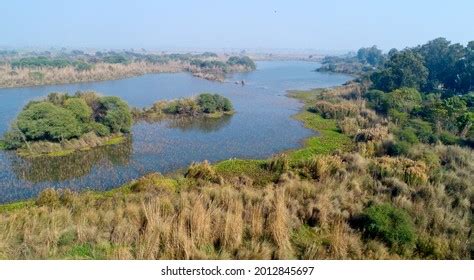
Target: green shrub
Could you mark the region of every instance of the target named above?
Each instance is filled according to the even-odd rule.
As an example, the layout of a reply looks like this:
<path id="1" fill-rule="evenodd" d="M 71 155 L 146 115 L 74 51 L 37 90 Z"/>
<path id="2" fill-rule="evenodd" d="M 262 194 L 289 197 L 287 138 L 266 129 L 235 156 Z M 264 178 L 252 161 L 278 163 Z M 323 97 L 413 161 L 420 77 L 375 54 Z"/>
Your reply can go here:
<path id="1" fill-rule="evenodd" d="M 100 123 L 97 123 L 95 122 L 91 124 L 91 130 L 98 136 L 104 137 L 105 136 L 109 136 L 110 134 L 110 129 L 106 126 Z"/>
<path id="2" fill-rule="evenodd" d="M 459 138 L 453 134 L 445 131 L 444 131 L 440 133 L 439 138 L 442 143 L 446 145 L 454 145 L 459 143 Z"/>
<path id="3" fill-rule="evenodd" d="M 70 111 L 75 115 L 78 120 L 84 123 L 87 123 L 91 121 L 92 111 L 92 110 L 83 99 L 79 98 L 68 98 L 64 103 L 64 107 Z"/>
<path id="4" fill-rule="evenodd" d="M 72 112 L 66 109 L 56 106 L 49 102 L 39 102 L 29 106 L 19 114 L 17 122 L 18 127 L 28 140 L 44 140 L 57 141 L 80 136 L 82 132 L 81 125 Z"/>
<path id="5" fill-rule="evenodd" d="M 289 160 L 287 155 L 283 154 L 276 156 L 271 159 L 267 162 L 266 163 L 266 169 L 272 172 L 280 173 L 280 174 L 285 172 L 289 170 L 290 168 Z"/>
<path id="6" fill-rule="evenodd" d="M 21 147 L 24 143 L 20 130 L 16 128 L 14 128 L 9 131 L 7 131 L 4 135 L 3 143 L 3 147 L 8 150 L 13 150 Z"/>
<path id="7" fill-rule="evenodd" d="M 362 226 L 366 235 L 372 238 L 379 238 L 390 246 L 406 246 L 413 245 L 416 239 L 416 236 L 413 223 L 410 216 L 403 210 L 394 207 L 388 204 L 383 204 L 379 205 L 371 206 L 364 210 L 362 222 Z"/>
<path id="8" fill-rule="evenodd" d="M 387 151 L 386 151 L 388 155 L 393 156 L 407 155 L 410 150 L 411 145 L 408 142 L 404 141 L 395 141 L 397 142 L 392 142 L 388 144 Z"/>
<path id="9" fill-rule="evenodd" d="M 404 141 L 410 144 L 415 144 L 419 142 L 418 138 L 416 134 L 416 130 L 414 128 L 408 127 L 407 128 L 401 129 L 401 130 L 398 134 L 398 138 L 402 141 Z"/>
<path id="10" fill-rule="evenodd" d="M 126 133 L 130 132 L 132 124 L 132 116 L 128 104 L 119 98 L 112 96 L 105 97 L 101 97 L 99 100 L 99 106 L 97 114 L 97 121 L 108 127 L 112 133 L 122 132 Z"/>
<path id="11" fill-rule="evenodd" d="M 201 109 L 204 113 L 213 113 L 217 111 L 230 111 L 233 109 L 230 100 L 224 97 L 217 94 L 216 94 L 202 93 L 204 94 L 200 94 L 197 98 L 197 102 Z"/>

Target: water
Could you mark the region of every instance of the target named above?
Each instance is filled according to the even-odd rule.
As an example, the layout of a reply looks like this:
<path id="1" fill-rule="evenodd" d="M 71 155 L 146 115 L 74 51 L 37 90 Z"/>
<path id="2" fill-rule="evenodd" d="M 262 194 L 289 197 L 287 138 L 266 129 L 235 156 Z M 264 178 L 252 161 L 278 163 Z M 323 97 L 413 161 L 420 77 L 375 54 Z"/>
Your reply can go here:
<path id="1" fill-rule="evenodd" d="M 320 65 L 316 63 L 292 61 L 267 61 L 257 63 L 258 71 L 231 75 L 226 83 L 213 82 L 193 77 L 188 73 L 152 74 L 122 80 L 51 86 L 9 89 L 0 89 L 0 134 L 8 129 L 10 123 L 29 100 L 41 98 L 52 92 L 66 92 L 73 93 L 79 90 L 94 90 L 105 95 L 114 95 L 123 98 L 133 106 L 141 107 L 150 105 L 157 100 L 191 96 L 204 92 L 218 93 L 230 98 L 237 113 L 218 120 L 170 121 L 155 123 L 140 122 L 134 125 L 130 139 L 123 144 L 95 149 L 59 158 L 21 159 L 13 152 L 0 152 L 0 203 L 34 197 L 45 187 L 70 188 L 76 190 L 92 189 L 99 190 L 107 190 L 139 177 L 147 173 L 156 171 L 164 173 L 188 166 L 193 161 L 209 160 L 214 162 L 235 157 L 240 158 L 264 158 L 281 151 L 297 147 L 301 144 L 303 139 L 315 134 L 290 117 L 299 110 L 301 103 L 285 96 L 287 89 L 305 89 L 340 85 L 351 78 L 345 75 L 313 72 Z M 245 79 L 245 86 L 233 83 Z"/>

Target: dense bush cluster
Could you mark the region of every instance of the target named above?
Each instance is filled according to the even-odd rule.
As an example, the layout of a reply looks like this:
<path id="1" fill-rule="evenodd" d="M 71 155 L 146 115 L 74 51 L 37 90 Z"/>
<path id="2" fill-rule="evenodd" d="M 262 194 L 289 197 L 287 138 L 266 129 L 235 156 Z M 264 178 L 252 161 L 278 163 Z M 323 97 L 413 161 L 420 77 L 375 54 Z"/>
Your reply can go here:
<path id="1" fill-rule="evenodd" d="M 233 109 L 232 103 L 229 99 L 218 94 L 202 93 L 196 97 L 179 99 L 170 101 L 159 101 L 154 104 L 150 108 L 146 108 L 142 110 L 136 110 L 133 112 L 135 117 L 149 119 L 160 118 L 167 114 L 169 115 L 184 116 L 195 116 L 215 114 L 228 114 L 232 113 Z"/>
<path id="2" fill-rule="evenodd" d="M 47 98 L 41 101 L 33 101 L 26 105 L 18 116 L 11 130 L 5 134 L 4 141 L 7 148 L 11 149 L 15 149 L 28 144 L 28 142 L 45 141 L 56 142 L 60 142 L 74 138 L 78 138 L 88 133 L 92 132 L 99 136 L 108 136 L 109 134 L 124 133 L 129 132 L 132 124 L 131 114 L 128 105 L 118 97 L 110 97 L 112 96 L 101 97 L 94 93 L 89 92 L 85 93 L 79 92 L 72 96 L 67 94 L 53 93 L 49 94 Z"/>

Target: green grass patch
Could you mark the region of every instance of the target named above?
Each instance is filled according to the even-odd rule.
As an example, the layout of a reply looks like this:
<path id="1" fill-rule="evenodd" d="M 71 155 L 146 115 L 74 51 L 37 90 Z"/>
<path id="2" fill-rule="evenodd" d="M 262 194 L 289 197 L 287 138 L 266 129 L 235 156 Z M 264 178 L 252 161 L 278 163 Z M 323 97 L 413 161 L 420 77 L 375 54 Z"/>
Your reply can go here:
<path id="1" fill-rule="evenodd" d="M 113 145 L 120 144 L 124 142 L 125 140 L 125 136 L 121 135 L 117 136 L 115 136 L 106 141 L 102 146 Z"/>
<path id="2" fill-rule="evenodd" d="M 253 179 L 255 183 L 262 185 L 274 181 L 276 175 L 272 172 L 267 170 L 265 167 L 266 160 L 237 159 L 229 159 L 215 164 L 215 168 L 219 175 L 223 176 L 225 178 L 230 178 L 238 176 L 247 176 Z"/>
<path id="3" fill-rule="evenodd" d="M 298 120 L 302 121 L 305 125 L 305 126 L 318 132 L 320 134 L 306 140 L 303 148 L 293 151 L 289 153 L 290 160 L 295 161 L 308 159 L 317 154 L 329 154 L 337 150 L 348 151 L 352 146 L 352 141 L 350 137 L 341 133 L 337 127 L 336 121 L 332 119 L 324 119 L 319 115 L 308 111 L 304 111 L 293 117 Z"/>
<path id="4" fill-rule="evenodd" d="M 2 140 L 0 140 L 0 150 L 6 150 L 6 143 Z"/>
<path id="5" fill-rule="evenodd" d="M 65 257 L 66 259 L 83 260 L 101 260 L 106 259 L 107 251 L 111 249 L 104 246 L 93 246 L 90 244 L 84 243 L 86 244 L 82 244 L 76 245 L 72 247 L 66 252 Z"/>
<path id="6" fill-rule="evenodd" d="M 35 204 L 33 200 L 26 200 L 24 201 L 20 201 L 6 204 L 0 205 L 0 213 L 7 212 L 9 212 L 26 208 Z"/>

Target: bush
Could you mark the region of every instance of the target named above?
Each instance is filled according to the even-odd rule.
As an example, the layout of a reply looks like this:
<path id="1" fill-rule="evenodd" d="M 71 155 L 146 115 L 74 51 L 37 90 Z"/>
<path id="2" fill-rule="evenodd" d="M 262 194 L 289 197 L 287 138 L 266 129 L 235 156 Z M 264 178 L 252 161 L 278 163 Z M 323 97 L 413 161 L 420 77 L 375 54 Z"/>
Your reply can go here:
<path id="1" fill-rule="evenodd" d="M 106 126 L 102 124 L 93 122 L 91 125 L 91 129 L 96 135 L 102 137 L 111 135 L 110 134 L 110 129 Z"/>
<path id="2" fill-rule="evenodd" d="M 404 141 L 410 144 L 415 144 L 419 142 L 418 138 L 416 134 L 416 130 L 414 128 L 408 127 L 407 128 L 401 129 L 401 130 L 398 134 L 398 138 L 402 141 Z"/>
<path id="3" fill-rule="evenodd" d="M 201 163 L 192 163 L 185 174 L 185 177 L 197 180 L 207 181 L 215 183 L 220 183 L 223 179 L 219 176 L 218 176 L 213 166 L 209 164 L 208 160 Z"/>
<path id="4" fill-rule="evenodd" d="M 200 109 L 205 113 L 213 113 L 217 111 L 221 111 L 225 112 L 230 111 L 233 109 L 230 100 L 224 97 L 217 94 L 215 94 L 203 93 L 198 96 L 197 101 L 198 105 L 202 108 Z"/>
<path id="5" fill-rule="evenodd" d="M 75 116 L 80 122 L 87 123 L 91 121 L 92 111 L 92 110 L 83 99 L 79 98 L 68 98 L 64 103 L 64 107 L 73 113 Z"/>
<path id="6" fill-rule="evenodd" d="M 388 204 L 382 204 L 369 207 L 364 210 L 362 222 L 362 226 L 366 235 L 372 238 L 379 238 L 390 246 L 406 246 L 413 245 L 416 239 L 416 235 L 414 230 L 414 226 L 410 216 L 403 210 L 394 207 Z"/>
<path id="7" fill-rule="evenodd" d="M 9 150 L 13 150 L 21 147 L 24 143 L 20 130 L 16 128 L 14 128 L 9 131 L 8 131 L 4 134 L 3 145 L 5 149 Z"/>
<path id="8" fill-rule="evenodd" d="M 47 206 L 51 207 L 59 205 L 60 201 L 60 197 L 58 193 L 55 189 L 51 188 L 47 188 L 43 190 L 42 190 L 39 195 L 36 201 L 36 205 L 41 206 Z"/>
<path id="9" fill-rule="evenodd" d="M 254 61 L 247 56 L 239 57 L 235 56 L 232 56 L 227 60 L 227 64 L 232 65 L 241 65 L 249 68 L 253 70 L 257 69 L 256 68 Z"/>
<path id="10" fill-rule="evenodd" d="M 439 138 L 442 143 L 446 145 L 454 145 L 459 143 L 459 138 L 453 134 L 445 131 L 441 133 L 440 132 Z"/>
<path id="11" fill-rule="evenodd" d="M 390 142 L 388 145 L 386 153 L 391 156 L 396 156 L 405 155 L 409 153 L 411 145 L 408 142 L 404 141 L 397 141 L 395 142 Z"/>
<path id="12" fill-rule="evenodd" d="M 119 98 L 112 96 L 105 97 L 101 97 L 99 100 L 99 107 L 97 111 L 97 116 L 96 120 L 100 123 L 108 127 L 112 133 L 122 132 L 126 133 L 130 132 L 132 124 L 132 116 L 128 104 Z"/>
<path id="13" fill-rule="evenodd" d="M 72 112 L 66 109 L 56 106 L 49 102 L 41 102 L 30 105 L 19 114 L 17 123 L 18 127 L 28 140 L 41 140 L 58 141 L 80 136 L 82 133 L 81 125 Z"/>

